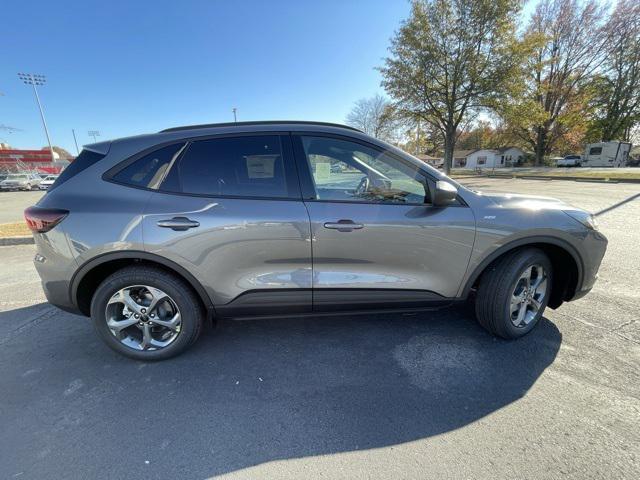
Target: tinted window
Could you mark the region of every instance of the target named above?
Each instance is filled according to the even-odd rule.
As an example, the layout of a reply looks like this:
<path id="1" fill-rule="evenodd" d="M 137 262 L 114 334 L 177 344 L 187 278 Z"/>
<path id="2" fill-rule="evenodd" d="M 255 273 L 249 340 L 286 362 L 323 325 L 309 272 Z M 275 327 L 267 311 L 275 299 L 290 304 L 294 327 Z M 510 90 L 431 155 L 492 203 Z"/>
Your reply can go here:
<path id="1" fill-rule="evenodd" d="M 190 144 L 178 163 L 177 168 L 173 168 L 162 187 L 163 190 L 176 191 L 185 193 L 218 196 L 229 196 L 286 198 L 292 196 L 287 184 L 286 171 L 279 136 L 244 136 L 197 141 Z"/>
<path id="2" fill-rule="evenodd" d="M 426 180 L 416 167 L 408 164 L 387 153 L 353 142 L 325 137 L 301 137 L 304 150 L 311 171 L 316 192 L 316 198 L 320 200 L 330 200 L 391 203 L 424 203 L 427 199 Z"/>
<path id="3" fill-rule="evenodd" d="M 105 155 L 84 149 L 61 173 L 57 179 L 48 190 L 50 191 L 84 170 L 102 159 Z"/>
<path id="4" fill-rule="evenodd" d="M 592 147 L 590 150 L 589 155 L 601 155 L 602 151 L 602 147 Z"/>
<path id="5" fill-rule="evenodd" d="M 142 157 L 118 172 L 113 178 L 116 181 L 139 187 L 153 188 L 157 188 L 164 177 L 171 164 L 184 146 L 184 143 L 168 145 Z"/>

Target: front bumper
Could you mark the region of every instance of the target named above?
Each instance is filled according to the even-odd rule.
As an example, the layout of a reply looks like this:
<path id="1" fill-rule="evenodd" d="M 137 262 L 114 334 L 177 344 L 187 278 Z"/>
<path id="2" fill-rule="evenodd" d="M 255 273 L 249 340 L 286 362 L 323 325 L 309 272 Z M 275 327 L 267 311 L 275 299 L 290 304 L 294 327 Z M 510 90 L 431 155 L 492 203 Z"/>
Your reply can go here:
<path id="1" fill-rule="evenodd" d="M 582 278 L 574 293 L 569 300 L 576 300 L 583 297 L 591 291 L 598 277 L 598 271 L 604 257 L 608 243 L 607 239 L 602 233 L 593 230 L 589 230 L 582 243 L 581 255 L 583 264 Z"/>

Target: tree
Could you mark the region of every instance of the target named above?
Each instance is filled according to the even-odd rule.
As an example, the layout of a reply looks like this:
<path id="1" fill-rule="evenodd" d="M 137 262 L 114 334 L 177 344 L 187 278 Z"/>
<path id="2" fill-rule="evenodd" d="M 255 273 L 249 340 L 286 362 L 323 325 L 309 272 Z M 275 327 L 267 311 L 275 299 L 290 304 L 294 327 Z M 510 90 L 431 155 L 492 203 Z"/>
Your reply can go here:
<path id="1" fill-rule="evenodd" d="M 520 96 L 499 105 L 498 111 L 505 121 L 534 151 L 537 165 L 542 164 L 543 159 L 565 135 L 584 129 L 589 119 L 586 113 L 592 92 L 589 87 L 592 76 L 600 67 L 605 58 L 606 32 L 603 27 L 605 16 L 605 7 L 595 0 L 587 0 L 585 4 L 577 0 L 542 0 L 537 6 L 525 33 L 526 40 L 533 48 L 524 65 L 525 78 Z"/>
<path id="2" fill-rule="evenodd" d="M 619 140 L 628 141 L 633 127 L 640 119 L 640 4 L 635 0 L 620 0 L 606 25 L 607 39 L 606 57 L 603 66 L 603 73 L 594 79 L 596 117 L 595 126 L 602 141 Z"/>
<path id="3" fill-rule="evenodd" d="M 385 141 L 394 142 L 398 137 L 399 119 L 396 114 L 395 110 L 389 101 L 382 96 L 378 94 L 370 98 L 363 98 L 357 101 L 351 111 L 346 118 L 346 123 L 349 125 L 359 129 L 365 133 Z"/>
<path id="4" fill-rule="evenodd" d="M 520 64 L 519 44 L 516 40 L 515 31 L 520 2 L 516 0 L 413 0 L 410 17 L 404 21 L 391 42 L 390 55 L 380 70 L 383 77 L 382 84 L 402 114 L 421 119 L 437 128 L 444 138 L 445 172 L 449 172 L 459 127 L 479 110 L 490 105 L 509 91 L 515 77 L 513 74 Z"/>
<path id="5" fill-rule="evenodd" d="M 428 123 L 409 117 L 402 118 L 401 133 L 401 137 L 398 143 L 399 147 L 408 152 L 418 155 L 422 155 L 426 154 L 436 156 L 443 150 L 444 142 L 440 130 Z"/>

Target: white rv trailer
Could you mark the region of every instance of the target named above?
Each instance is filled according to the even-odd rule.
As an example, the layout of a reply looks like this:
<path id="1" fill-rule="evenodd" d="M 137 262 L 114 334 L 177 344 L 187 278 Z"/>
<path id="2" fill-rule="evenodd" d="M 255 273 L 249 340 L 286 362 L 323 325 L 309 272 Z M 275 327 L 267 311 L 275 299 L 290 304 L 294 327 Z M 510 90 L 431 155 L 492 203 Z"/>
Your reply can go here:
<path id="1" fill-rule="evenodd" d="M 613 141 L 587 144 L 584 155 L 582 159 L 582 166 L 589 167 L 622 167 L 626 166 L 631 148 L 631 144 L 626 142 Z"/>

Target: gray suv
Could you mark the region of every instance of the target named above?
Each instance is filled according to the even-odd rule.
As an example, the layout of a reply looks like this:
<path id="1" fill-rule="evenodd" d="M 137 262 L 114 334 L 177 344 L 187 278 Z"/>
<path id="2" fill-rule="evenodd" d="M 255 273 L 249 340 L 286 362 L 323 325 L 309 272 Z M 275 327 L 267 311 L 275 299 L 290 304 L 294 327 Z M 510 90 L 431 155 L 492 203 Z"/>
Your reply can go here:
<path id="1" fill-rule="evenodd" d="M 487 330 L 503 338 L 518 338 L 533 329 L 547 306 L 554 308 L 586 294 L 593 286 L 607 243 L 590 214 L 549 198 L 514 195 L 489 195 L 471 191 L 405 152 L 348 127 L 324 123 L 279 121 L 189 126 L 87 146 L 37 204 L 24 212 L 37 246 L 35 261 L 48 301 L 64 310 L 92 317 L 97 332 L 113 350 L 140 360 L 164 359 L 180 353 L 197 339 L 205 322 L 217 319 L 431 309 L 474 298 L 477 319 Z"/>

